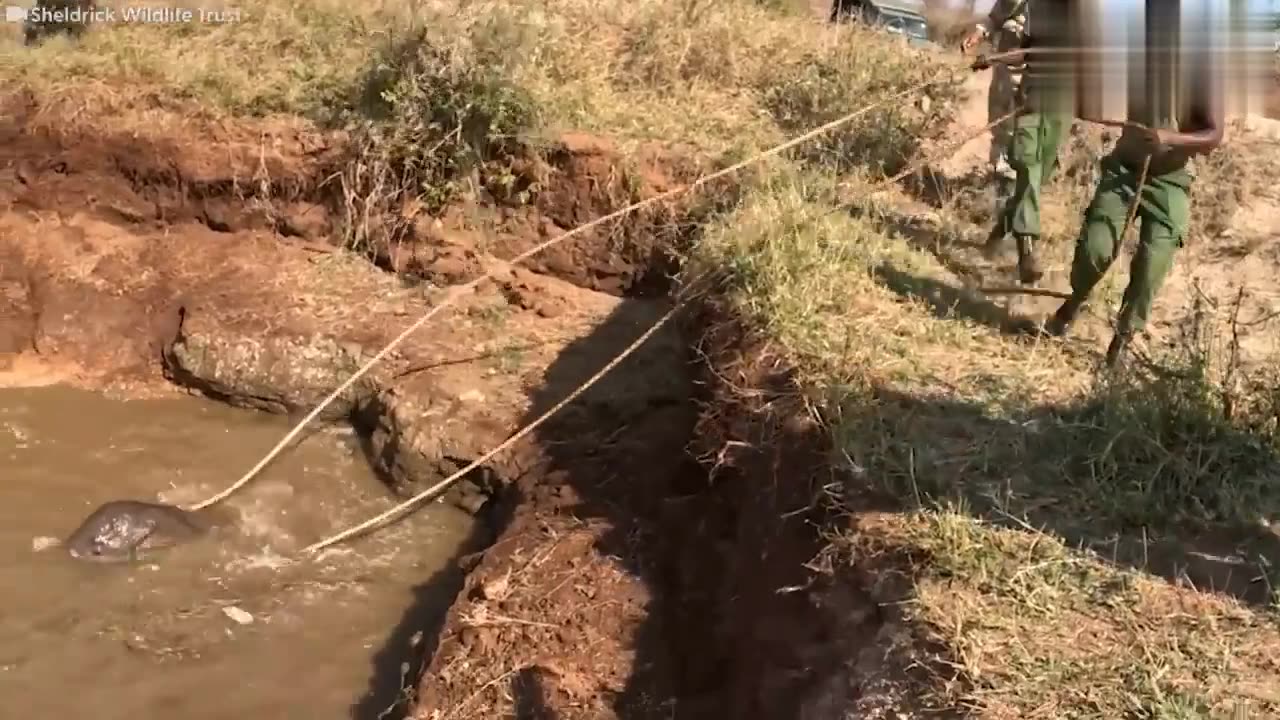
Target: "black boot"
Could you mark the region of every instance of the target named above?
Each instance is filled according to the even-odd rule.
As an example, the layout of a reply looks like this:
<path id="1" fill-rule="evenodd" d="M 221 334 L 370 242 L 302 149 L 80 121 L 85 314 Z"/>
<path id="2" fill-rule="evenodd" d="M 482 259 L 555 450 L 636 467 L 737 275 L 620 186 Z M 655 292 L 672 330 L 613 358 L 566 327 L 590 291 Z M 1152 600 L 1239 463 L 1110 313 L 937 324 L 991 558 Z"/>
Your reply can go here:
<path id="1" fill-rule="evenodd" d="M 1128 348 L 1132 339 L 1132 334 L 1124 331 L 1117 331 L 1108 347 L 1105 358 L 1105 364 L 1108 369 L 1113 370 L 1117 370 L 1123 367 L 1123 362 L 1126 357 Z"/>
<path id="2" fill-rule="evenodd" d="M 1046 338 L 1059 338 L 1065 336 L 1085 305 L 1084 301 L 1072 298 L 1065 301 L 1052 316 L 1042 322 L 1036 322 L 1028 319 L 1016 325 L 1016 332 L 1033 337 Z"/>
<path id="3" fill-rule="evenodd" d="M 1054 337 L 1061 337 L 1065 336 L 1083 308 L 1084 302 L 1073 297 L 1065 301 L 1058 309 L 1045 325 L 1045 332 Z"/>
<path id="4" fill-rule="evenodd" d="M 1043 270 L 1035 254 L 1034 239 L 1029 236 L 1017 236 L 1017 242 L 1019 278 L 1023 285 L 1035 285 L 1043 276 Z"/>
<path id="5" fill-rule="evenodd" d="M 1016 177 L 1002 175 L 997 173 L 993 183 L 995 190 L 994 194 L 995 206 L 995 213 L 999 216 L 1009 216 L 1009 206 L 1014 194 L 1016 186 Z"/>
<path id="6" fill-rule="evenodd" d="M 996 176 L 993 182 L 995 189 L 995 216 L 996 220 L 983 247 L 983 254 L 986 260 L 994 260 L 1004 250 L 1006 242 L 1010 237 L 1009 220 L 1009 210 L 1008 205 L 1013 193 L 1013 180 L 1002 176 Z"/>
<path id="7" fill-rule="evenodd" d="M 1002 253 L 1006 246 L 1006 242 L 1010 236 L 1005 227 L 1002 218 L 991 230 L 982 249 L 982 253 L 984 258 L 989 261 L 993 261 Z"/>

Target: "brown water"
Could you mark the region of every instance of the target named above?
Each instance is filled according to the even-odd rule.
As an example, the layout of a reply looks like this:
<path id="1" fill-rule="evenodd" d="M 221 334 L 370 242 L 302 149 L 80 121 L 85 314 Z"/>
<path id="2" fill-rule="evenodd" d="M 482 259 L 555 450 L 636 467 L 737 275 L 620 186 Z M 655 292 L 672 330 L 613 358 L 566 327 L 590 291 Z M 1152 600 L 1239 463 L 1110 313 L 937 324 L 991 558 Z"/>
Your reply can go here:
<path id="1" fill-rule="evenodd" d="M 296 563 L 287 560 L 297 549 L 394 504 L 350 440 L 335 431 L 320 431 L 281 455 L 255 481 L 219 506 L 234 522 L 205 539 L 159 552 L 141 565 L 98 565 L 75 562 L 56 548 L 36 552 L 32 542 L 44 536 L 64 537 L 99 504 L 116 498 L 188 503 L 211 495 L 250 469 L 290 429 L 284 418 L 230 408 L 194 398 L 122 401 L 59 386 L 0 390 L 0 704 L 27 717 L 91 717 L 96 720 L 335 719 L 353 717 L 352 707 L 370 686 L 374 658 L 414 601 L 414 590 L 447 564 L 471 529 L 471 517 L 451 506 L 434 503 L 394 527 Z"/>

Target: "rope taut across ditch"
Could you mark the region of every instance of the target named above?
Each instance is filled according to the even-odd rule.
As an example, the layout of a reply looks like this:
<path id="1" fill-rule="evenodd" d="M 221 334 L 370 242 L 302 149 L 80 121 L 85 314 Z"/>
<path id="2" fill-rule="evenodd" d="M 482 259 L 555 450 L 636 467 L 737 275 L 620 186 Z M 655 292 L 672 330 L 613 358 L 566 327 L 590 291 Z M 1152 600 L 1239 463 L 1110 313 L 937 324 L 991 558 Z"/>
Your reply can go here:
<path id="1" fill-rule="evenodd" d="M 515 265 L 551 247 L 590 230 L 638 211 L 676 198 L 846 125 L 874 110 L 919 93 L 949 78 L 953 70 L 947 68 L 930 79 L 874 102 L 798 136 L 696 180 L 691 184 L 675 188 L 617 210 L 545 241 L 512 258 L 508 264 Z M 688 301 L 680 301 L 594 375 L 539 417 L 523 427 L 502 443 L 452 475 L 401 503 L 367 520 L 303 548 L 301 554 L 311 554 L 376 528 L 407 513 L 417 505 L 440 496 L 454 483 L 527 435 L 605 376 L 675 316 Z M 442 311 L 459 300 L 462 296 L 496 275 L 495 268 L 462 285 L 454 286 L 446 297 L 398 335 L 317 405 L 254 466 L 232 485 L 189 509 L 199 510 L 224 500 L 249 482 L 333 402 L 413 333 Z M 919 168 L 914 165 L 906 171 L 877 183 L 881 188 L 895 183 Z M 1007 115 L 984 127 L 984 131 L 1007 119 Z M 954 153 L 958 146 L 948 146 L 946 155 Z"/>
<path id="2" fill-rule="evenodd" d="M 370 519 L 302 549 L 302 553 L 313 553 L 386 523 L 404 514 L 417 505 L 435 498 L 444 493 L 454 483 L 482 465 L 496 455 L 514 445 L 591 387 L 635 351 L 672 319 L 686 303 L 678 302 L 626 348 L 590 378 L 537 418 L 523 427 L 505 441 L 448 477 L 404 502 Z"/>
<path id="3" fill-rule="evenodd" d="M 696 180 L 688 185 L 677 187 L 607 214 L 540 243 L 509 260 L 509 265 L 516 265 L 551 247 L 595 228 L 643 209 L 669 201 L 846 125 L 875 110 L 919 93 L 948 79 L 953 70 L 947 69 L 929 79 L 867 105 L 798 136 Z M 388 343 L 298 422 L 261 460 L 234 483 L 218 493 L 187 508 L 192 511 L 207 508 L 227 498 L 251 481 L 330 405 L 412 334 L 441 312 L 498 273 L 496 268 L 463 284 L 454 286 L 446 297 Z M 593 377 L 542 416 L 520 430 L 506 441 L 458 473 L 368 521 L 306 547 L 301 553 L 309 554 L 349 538 L 406 512 L 416 505 L 445 491 L 450 485 L 494 455 L 509 447 L 583 392 L 629 355 L 671 318 L 683 305 L 677 304 L 653 326 Z"/>

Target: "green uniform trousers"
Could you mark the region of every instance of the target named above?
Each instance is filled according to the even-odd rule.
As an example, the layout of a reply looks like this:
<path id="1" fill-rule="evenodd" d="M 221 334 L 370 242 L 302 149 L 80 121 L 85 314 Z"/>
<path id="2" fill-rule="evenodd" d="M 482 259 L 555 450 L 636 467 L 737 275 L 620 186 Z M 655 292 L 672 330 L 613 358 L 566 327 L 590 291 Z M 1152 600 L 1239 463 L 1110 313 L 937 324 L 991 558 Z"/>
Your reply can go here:
<path id="1" fill-rule="evenodd" d="M 1040 237 L 1041 189 L 1050 179 L 1057 166 L 1059 151 L 1063 137 L 1075 120 L 1071 115 L 1049 112 L 1031 112 L 1017 117 L 1010 142 L 1009 161 L 1016 174 L 1014 189 L 998 219 L 1001 236 L 1011 233 L 1017 236 L 1036 238 Z"/>
<path id="2" fill-rule="evenodd" d="M 1140 224 L 1139 244 L 1131 262 L 1129 283 L 1124 294 L 1118 324 L 1119 333 L 1136 333 L 1145 328 L 1155 299 L 1172 266 L 1175 253 L 1183 244 L 1190 220 L 1190 173 L 1184 168 L 1159 175 L 1149 175 L 1143 185 L 1142 196 L 1134 221 Z M 1101 162 L 1101 178 L 1084 216 L 1084 224 L 1078 237 L 1071 272 L 1072 297 L 1082 304 L 1113 263 L 1121 247 L 1121 233 L 1134 197 L 1140 170 L 1126 166 L 1114 157 L 1108 156 Z"/>

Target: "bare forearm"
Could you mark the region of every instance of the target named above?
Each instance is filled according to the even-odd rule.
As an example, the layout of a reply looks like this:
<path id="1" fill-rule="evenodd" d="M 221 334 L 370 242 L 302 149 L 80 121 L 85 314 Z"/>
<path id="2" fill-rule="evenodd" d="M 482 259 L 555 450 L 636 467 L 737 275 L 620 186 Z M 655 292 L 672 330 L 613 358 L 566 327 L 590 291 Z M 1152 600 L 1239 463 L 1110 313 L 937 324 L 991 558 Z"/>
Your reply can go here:
<path id="1" fill-rule="evenodd" d="M 992 61 L 998 61 L 1005 64 L 1017 66 L 1025 62 L 1029 53 L 1029 49 L 1023 48 L 995 54 L 991 58 Z"/>
<path id="2" fill-rule="evenodd" d="M 984 70 L 990 68 L 993 64 L 1018 65 L 1022 64 L 1028 52 L 1028 50 L 1022 49 L 1003 52 L 992 55 L 982 55 L 973 63 L 972 68 L 975 70 Z"/>
<path id="3" fill-rule="evenodd" d="M 1214 150 L 1221 144 L 1224 135 L 1223 128 L 1215 123 L 1214 125 L 1205 129 L 1191 132 L 1162 132 L 1160 136 L 1161 143 L 1168 146 L 1200 153 L 1204 153 Z"/>

